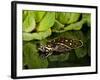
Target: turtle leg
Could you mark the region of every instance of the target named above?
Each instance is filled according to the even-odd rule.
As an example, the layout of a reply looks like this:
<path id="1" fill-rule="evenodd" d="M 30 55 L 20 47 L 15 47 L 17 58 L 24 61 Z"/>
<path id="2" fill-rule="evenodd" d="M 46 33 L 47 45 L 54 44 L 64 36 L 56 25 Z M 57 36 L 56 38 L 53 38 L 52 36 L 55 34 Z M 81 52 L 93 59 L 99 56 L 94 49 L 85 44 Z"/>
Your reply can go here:
<path id="1" fill-rule="evenodd" d="M 51 55 L 52 55 L 53 52 L 49 52 L 46 56 L 46 58 Z"/>
<path id="2" fill-rule="evenodd" d="M 53 52 L 48 52 L 50 53 L 41 54 L 41 58 L 45 58 L 44 59 L 51 55 L 52 55 Z"/>
<path id="3" fill-rule="evenodd" d="M 45 54 L 41 54 L 40 56 L 42 59 L 46 58 L 46 55 Z"/>

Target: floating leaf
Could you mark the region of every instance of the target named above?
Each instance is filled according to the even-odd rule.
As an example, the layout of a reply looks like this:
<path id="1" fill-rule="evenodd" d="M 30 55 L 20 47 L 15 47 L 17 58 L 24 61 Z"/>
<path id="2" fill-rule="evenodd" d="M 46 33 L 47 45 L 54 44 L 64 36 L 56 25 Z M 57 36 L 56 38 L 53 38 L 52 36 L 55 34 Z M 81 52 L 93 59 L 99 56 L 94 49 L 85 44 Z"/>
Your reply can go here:
<path id="1" fill-rule="evenodd" d="M 51 29 L 46 30 L 48 31 L 40 32 L 28 33 L 23 32 L 23 40 L 25 41 L 29 41 L 34 39 L 39 40 L 45 39 L 47 37 L 51 35 Z"/>
<path id="2" fill-rule="evenodd" d="M 55 19 L 55 12 L 47 12 L 46 14 L 38 25 L 37 27 L 37 31 L 46 31 L 47 30 L 54 25 Z"/>
<path id="3" fill-rule="evenodd" d="M 29 11 L 25 10 L 23 12 L 23 23 L 28 14 L 28 12 Z"/>
<path id="4" fill-rule="evenodd" d="M 67 12 L 62 12 L 64 13 L 60 12 L 58 13 L 57 14 L 57 19 L 60 23 L 65 24 L 67 24 L 70 18 L 71 13 Z"/>
<path id="5" fill-rule="evenodd" d="M 26 33 L 24 31 L 22 35 L 24 36 L 22 36 L 24 41 L 28 41 L 33 40 L 33 35 L 30 33 Z"/>
<path id="6" fill-rule="evenodd" d="M 52 31 L 55 32 L 60 30 L 64 28 L 64 25 L 59 22 L 60 21 L 55 20 L 54 26 L 52 27 Z"/>
<path id="7" fill-rule="evenodd" d="M 63 28 L 64 27 L 62 27 L 58 29 L 53 29 L 53 32 L 61 33 L 66 31 L 73 30 L 78 30 L 82 29 L 84 22 L 84 20 L 81 20 L 81 21 L 74 23 L 68 25 Z"/>
<path id="8" fill-rule="evenodd" d="M 70 20 L 69 18 L 68 24 L 70 24 L 78 21 L 79 17 L 80 17 L 80 13 L 71 13 L 70 16 Z"/>
<path id="9" fill-rule="evenodd" d="M 80 21 L 69 25 L 64 28 L 65 31 L 72 30 L 80 30 L 82 28 L 83 24 L 83 20 Z"/>
<path id="10" fill-rule="evenodd" d="M 40 22 L 44 16 L 46 12 L 44 11 L 35 11 L 34 14 L 35 12 L 35 17 L 36 23 Z"/>
<path id="11" fill-rule="evenodd" d="M 61 13 L 63 12 L 58 12 L 56 15 L 57 20 L 63 24 L 70 24 L 76 22 L 77 22 L 78 18 L 79 20 L 80 14 L 81 13 L 77 13 L 65 12 Z"/>
<path id="12" fill-rule="evenodd" d="M 28 11 L 28 13 L 25 19 L 24 18 L 23 27 L 23 31 L 26 32 L 30 32 L 35 29 L 36 23 L 35 22 L 34 11 Z"/>

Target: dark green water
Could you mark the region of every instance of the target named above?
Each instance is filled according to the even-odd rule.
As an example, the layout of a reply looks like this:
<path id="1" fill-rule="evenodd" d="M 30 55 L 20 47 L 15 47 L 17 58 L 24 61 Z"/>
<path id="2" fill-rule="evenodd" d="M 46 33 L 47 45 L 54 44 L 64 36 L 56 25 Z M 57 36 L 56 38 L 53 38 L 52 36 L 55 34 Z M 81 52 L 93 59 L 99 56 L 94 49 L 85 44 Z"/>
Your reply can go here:
<path id="1" fill-rule="evenodd" d="M 90 29 L 86 27 L 83 27 L 85 28 L 79 31 L 69 31 L 59 34 L 61 36 L 66 36 L 67 38 L 78 39 L 83 41 L 83 47 L 79 48 L 80 49 L 71 50 L 70 52 L 66 52 L 64 56 L 63 54 L 62 58 L 58 57 L 60 58 L 56 57 L 60 55 L 53 56 L 53 54 L 50 58 L 49 63 L 49 67 L 48 65 L 49 68 L 56 67 L 70 67 L 85 66 L 90 66 L 91 64 L 90 65 L 91 60 L 90 51 Z M 58 34 L 54 34 L 56 35 L 53 35 L 53 37 L 56 36 L 58 36 Z M 65 57 L 66 56 L 68 57 Z"/>

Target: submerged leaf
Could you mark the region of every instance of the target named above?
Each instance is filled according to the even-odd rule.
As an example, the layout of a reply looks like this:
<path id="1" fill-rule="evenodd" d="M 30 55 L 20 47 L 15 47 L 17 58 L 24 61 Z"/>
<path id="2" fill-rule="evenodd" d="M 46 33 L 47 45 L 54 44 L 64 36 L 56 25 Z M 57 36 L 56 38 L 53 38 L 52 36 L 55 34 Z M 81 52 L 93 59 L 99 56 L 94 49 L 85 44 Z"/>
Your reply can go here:
<path id="1" fill-rule="evenodd" d="M 58 56 L 58 60 L 62 62 L 69 59 L 69 54 L 71 53 L 68 52 L 66 52 Z"/>
<path id="2" fill-rule="evenodd" d="M 38 59 L 38 54 L 36 49 L 36 45 L 33 45 L 29 43 L 23 46 L 25 47 L 23 49 L 24 53 L 24 58 L 26 62 L 25 62 L 28 66 L 30 68 L 38 68 L 40 65 L 41 64 L 37 62 L 39 62 Z"/>
<path id="3" fill-rule="evenodd" d="M 84 57 L 87 53 L 87 47 L 85 43 L 83 44 L 84 46 L 83 47 L 75 49 L 75 54 L 76 54 L 78 58 L 80 58 Z"/>
<path id="4" fill-rule="evenodd" d="M 52 55 L 48 57 L 49 61 L 57 61 L 62 62 L 68 60 L 69 54 L 69 52 L 65 53 L 67 52 L 57 55 Z"/>
<path id="5" fill-rule="evenodd" d="M 23 55 L 24 59 L 24 63 L 23 64 L 27 65 L 29 69 L 42 68 L 46 68 L 48 66 L 48 62 L 47 59 L 41 59 L 39 56 L 38 50 L 36 49 L 36 45 L 34 44 L 28 43 L 24 45 L 23 49 L 24 53 L 23 51 L 24 55 L 23 53 L 24 57 Z"/>
<path id="6" fill-rule="evenodd" d="M 45 58 L 45 59 L 40 57 L 41 65 L 40 69 L 41 68 L 47 68 L 49 63 L 48 62 L 47 58 Z"/>
<path id="7" fill-rule="evenodd" d="M 58 56 L 56 55 L 52 55 L 48 57 L 49 61 L 57 61 L 58 60 Z"/>

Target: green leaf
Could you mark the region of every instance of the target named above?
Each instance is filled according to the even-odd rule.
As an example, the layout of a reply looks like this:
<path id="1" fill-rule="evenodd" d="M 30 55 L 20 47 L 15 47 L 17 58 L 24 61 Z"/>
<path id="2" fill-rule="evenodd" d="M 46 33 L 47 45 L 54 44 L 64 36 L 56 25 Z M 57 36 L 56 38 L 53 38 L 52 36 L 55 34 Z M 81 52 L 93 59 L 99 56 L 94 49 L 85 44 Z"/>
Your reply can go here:
<path id="1" fill-rule="evenodd" d="M 40 57 L 40 60 L 41 64 L 40 68 L 47 68 L 49 63 L 48 62 L 47 58 L 45 58 L 45 59 Z"/>
<path id="2" fill-rule="evenodd" d="M 58 13 L 57 14 L 57 19 L 60 23 L 65 24 L 67 24 L 70 18 L 71 13 L 67 12 L 62 12 L 64 13 L 60 12 Z"/>
<path id="3" fill-rule="evenodd" d="M 82 28 L 83 24 L 83 20 L 80 21 L 69 25 L 64 28 L 65 31 L 72 30 L 80 30 Z"/>
<path id="4" fill-rule="evenodd" d="M 28 12 L 29 11 L 25 10 L 23 12 L 23 23 L 28 14 Z"/>
<path id="5" fill-rule="evenodd" d="M 48 63 L 47 59 L 41 59 L 39 56 L 39 54 L 35 44 L 34 44 L 29 43 L 25 44 L 23 48 L 24 56 L 23 55 L 24 59 L 24 63 L 22 63 L 27 65 L 29 69 L 41 68 L 45 68 L 48 67 Z"/>
<path id="6" fill-rule="evenodd" d="M 80 31 L 75 31 L 71 34 L 74 36 L 74 39 L 81 40 L 85 42 L 86 40 L 86 38 L 83 32 L 79 30 Z M 71 31 L 70 30 L 70 32 L 71 32 Z"/>
<path id="7" fill-rule="evenodd" d="M 29 43 L 25 45 L 23 50 L 24 52 L 24 56 L 25 62 L 28 66 L 30 68 L 36 68 L 40 66 L 40 63 L 37 62 L 39 62 L 38 58 L 38 54 L 36 49 L 36 45 L 33 45 Z"/>
<path id="8" fill-rule="evenodd" d="M 49 61 L 57 61 L 62 62 L 68 60 L 69 55 L 69 51 L 67 54 L 66 52 L 58 55 L 52 55 L 48 57 Z"/>
<path id="9" fill-rule="evenodd" d="M 60 33 L 71 30 L 78 30 L 82 29 L 84 22 L 84 20 L 81 20 L 81 21 L 74 23 L 68 25 L 63 28 L 63 26 L 58 29 L 59 28 L 55 29 L 56 27 L 53 29 L 52 28 L 53 32 L 55 32 Z M 61 26 L 61 25 L 60 24 L 60 26 Z"/>
<path id="10" fill-rule="evenodd" d="M 26 32 L 30 32 L 35 29 L 36 23 L 35 22 L 34 11 L 28 11 L 28 13 L 23 23 L 23 31 Z M 24 16 L 24 15 L 23 14 L 23 16 Z"/>
<path id="11" fill-rule="evenodd" d="M 23 40 L 26 41 L 35 40 L 33 39 L 37 40 L 41 40 L 44 39 L 49 36 L 51 35 L 51 29 L 46 30 L 48 31 L 40 32 L 28 33 L 23 32 Z"/>
<path id="12" fill-rule="evenodd" d="M 78 21 L 80 16 L 80 13 L 76 13 L 72 12 L 73 13 L 69 12 L 62 12 L 64 13 L 60 12 L 56 14 L 56 16 L 57 20 L 63 24 L 70 24 Z"/>
<path id="13" fill-rule="evenodd" d="M 56 32 L 64 28 L 64 25 L 59 22 L 60 21 L 55 20 L 54 26 L 52 27 L 52 31 L 55 32 Z"/>
<path id="14" fill-rule="evenodd" d="M 85 14 L 82 14 L 82 18 L 84 21 L 84 23 L 88 23 L 87 24 L 90 28 L 91 24 L 91 14 L 87 13 L 83 13 Z"/>
<path id="15" fill-rule="evenodd" d="M 58 60 L 62 62 L 69 59 L 69 54 L 71 53 L 67 52 L 64 52 L 66 53 L 61 54 L 58 56 Z"/>
<path id="16" fill-rule="evenodd" d="M 75 53 L 78 58 L 80 58 L 84 57 L 87 53 L 87 47 L 85 43 L 83 43 L 83 47 L 75 49 Z"/>
<path id="17" fill-rule="evenodd" d="M 47 30 L 54 25 L 55 19 L 55 12 L 47 12 L 46 14 L 38 25 L 37 27 L 37 31 L 46 31 Z"/>
<path id="18" fill-rule="evenodd" d="M 69 18 L 68 24 L 70 24 L 78 21 L 79 17 L 80 17 L 80 13 L 71 13 L 70 16 L 70 20 Z"/>
<path id="19" fill-rule="evenodd" d="M 22 35 L 24 41 L 29 41 L 34 39 L 32 34 L 30 33 L 23 32 Z"/>
<path id="20" fill-rule="evenodd" d="M 48 41 L 48 39 L 43 39 L 41 40 L 40 41 L 41 46 L 42 45 L 46 45 Z"/>
<path id="21" fill-rule="evenodd" d="M 36 23 L 39 23 L 42 19 L 44 16 L 46 12 L 44 11 L 35 11 L 35 17 Z"/>
<path id="22" fill-rule="evenodd" d="M 58 60 L 58 56 L 56 55 L 52 55 L 48 57 L 49 61 L 57 61 Z"/>

